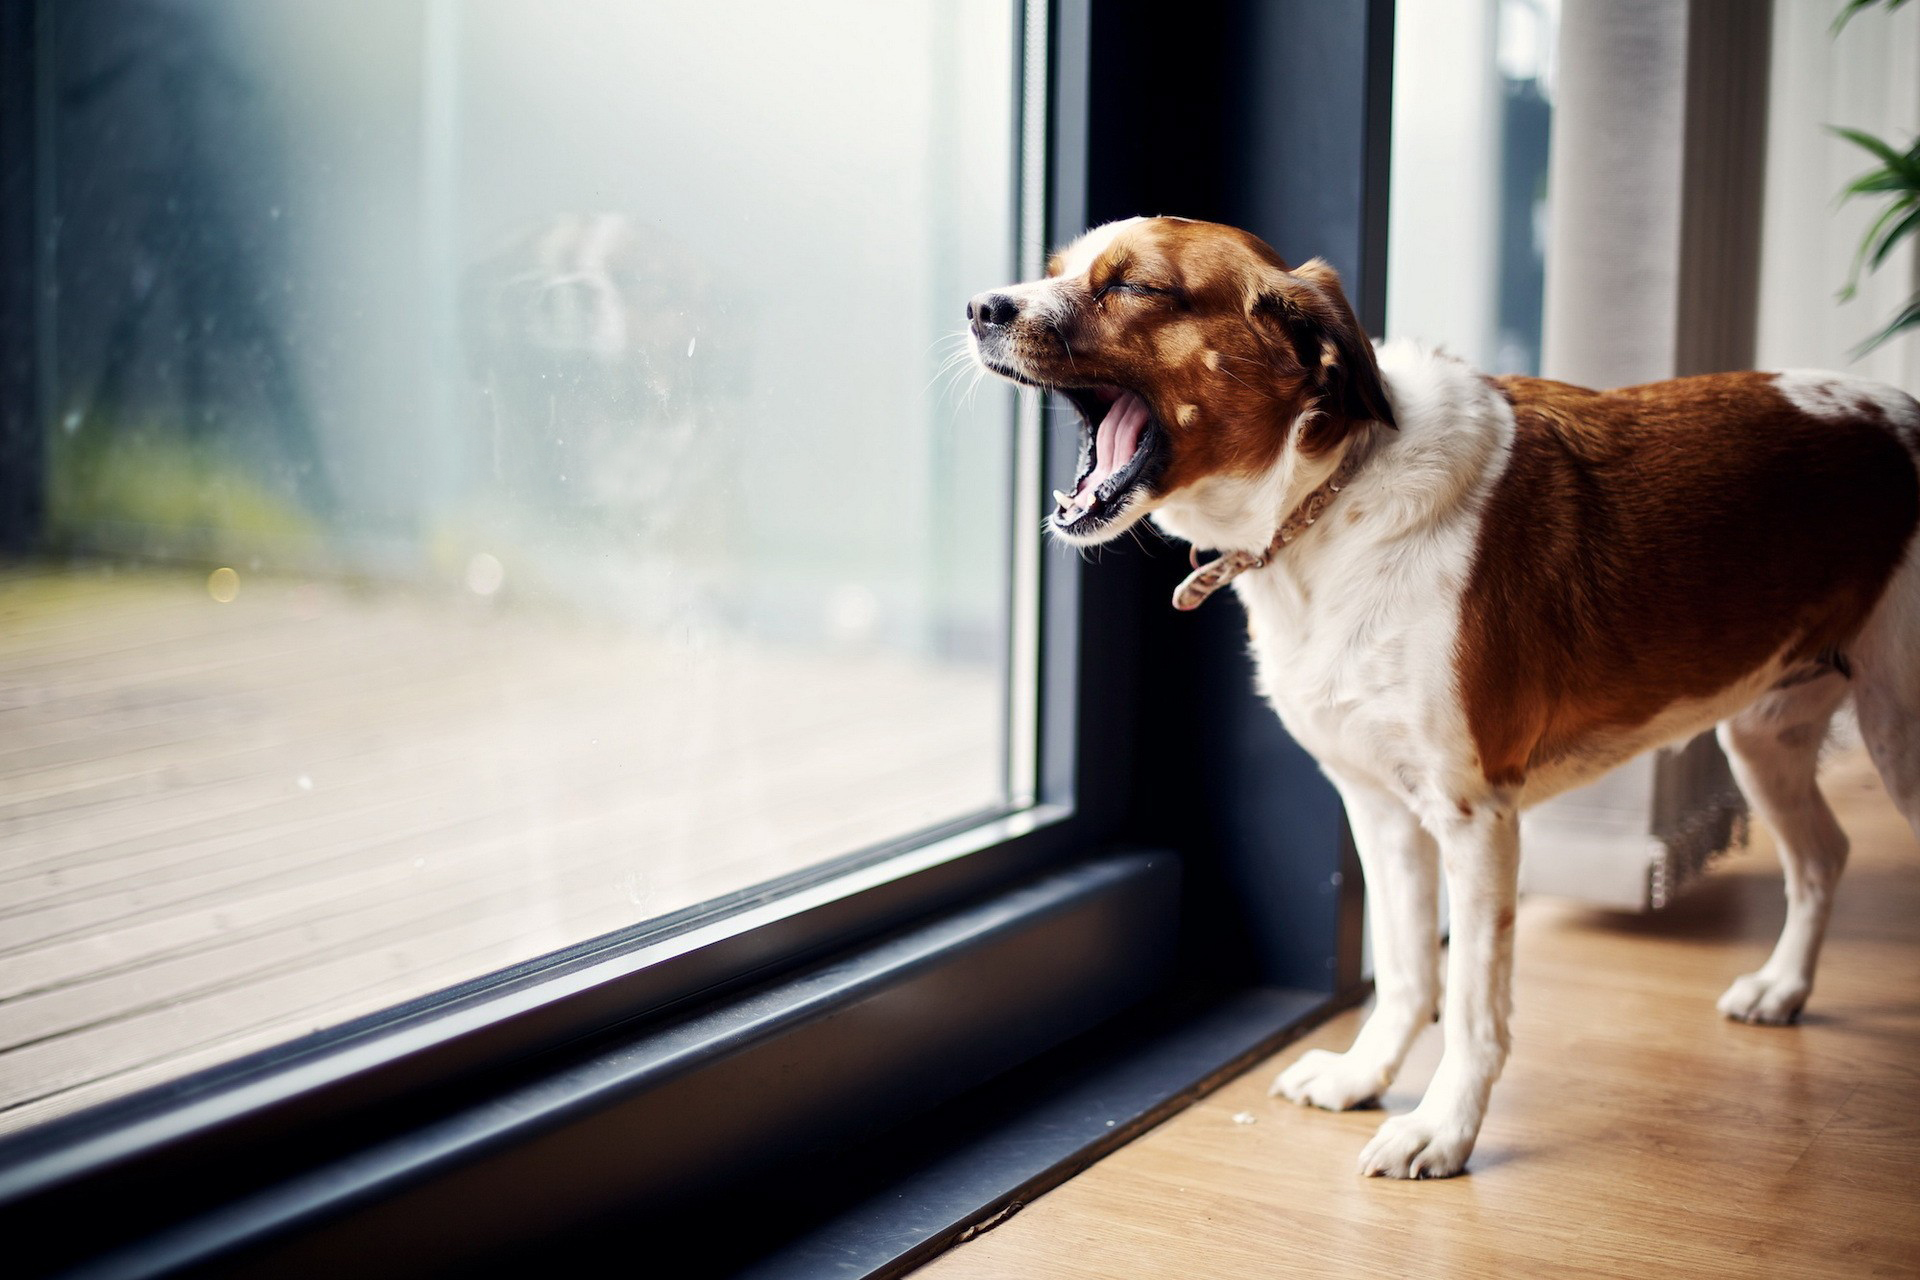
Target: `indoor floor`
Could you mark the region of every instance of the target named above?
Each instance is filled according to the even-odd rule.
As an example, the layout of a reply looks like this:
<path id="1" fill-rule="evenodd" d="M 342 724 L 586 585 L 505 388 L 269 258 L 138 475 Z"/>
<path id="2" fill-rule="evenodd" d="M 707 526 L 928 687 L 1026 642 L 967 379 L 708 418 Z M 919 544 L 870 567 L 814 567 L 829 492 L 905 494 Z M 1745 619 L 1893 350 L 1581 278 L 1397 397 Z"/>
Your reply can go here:
<path id="1" fill-rule="evenodd" d="M 1720 1019 L 1713 1002 L 1732 977 L 1760 965 L 1785 910 L 1770 836 L 1757 826 L 1752 849 L 1718 868 L 1666 913 L 1637 918 L 1544 899 L 1524 901 L 1519 916 L 1514 1049 L 1466 1177 L 1411 1184 L 1356 1177 L 1354 1162 L 1382 1112 L 1313 1112 L 1265 1095 L 1273 1075 L 1307 1047 L 1345 1048 L 1361 1015 L 1350 1011 L 921 1272 L 929 1280 L 1014 1277 L 1611 1277 L 1894 1276 L 1920 1273 L 1920 851 L 1860 752 L 1833 761 L 1825 786 L 1854 845 L 1809 1012 L 1792 1028 L 1749 1027 Z M 1411 1108 L 1434 1069 L 1441 1044 L 1437 1028 L 1427 1033 L 1384 1105 L 1390 1113 Z"/>

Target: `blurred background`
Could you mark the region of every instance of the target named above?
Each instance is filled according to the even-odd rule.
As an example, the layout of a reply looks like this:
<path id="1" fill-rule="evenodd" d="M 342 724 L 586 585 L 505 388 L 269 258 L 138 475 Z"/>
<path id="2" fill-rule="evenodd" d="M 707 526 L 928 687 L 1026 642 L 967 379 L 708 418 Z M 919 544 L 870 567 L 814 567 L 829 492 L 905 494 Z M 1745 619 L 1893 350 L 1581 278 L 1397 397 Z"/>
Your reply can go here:
<path id="1" fill-rule="evenodd" d="M 1021 8 L 1013 3 L 441 0 L 71 0 L 11 23 L 34 84 L 32 162 L 7 174 L 9 206 L 32 217 L 32 414 L 11 413 L 0 463 L 9 496 L 0 595 L 0 1128 L 12 1127 L 649 920 L 662 922 L 1009 805 L 1014 396 L 955 366 L 966 296 L 1015 275 Z"/>
<path id="2" fill-rule="evenodd" d="M 341 4 L 90 0 L 54 9 L 49 251 L 52 270 L 48 534 L 62 548 L 460 581 L 476 553 L 498 559 L 505 593 L 537 589 L 636 618 L 680 617 L 690 601 L 734 624 L 816 640 L 860 638 L 991 661 L 1004 612 L 1005 397 L 959 399 L 935 379 L 960 295 L 1007 270 L 1012 239 L 1011 95 L 965 92 L 971 82 L 1011 83 L 1015 45 L 1008 7 L 830 4 L 791 16 L 761 5 L 457 3 Z"/>
<path id="3" fill-rule="evenodd" d="M 1901 238 L 1850 298 L 1840 298 L 1861 241 L 1884 206 L 1839 196 L 1876 158 L 1831 132 L 1849 126 L 1909 150 L 1920 118 L 1920 10 L 1869 1 L 1835 31 L 1846 0 L 1409 0 L 1396 8 L 1387 332 L 1442 345 L 1480 368 L 1608 385 L 1735 367 L 1844 369 L 1910 389 L 1920 384 L 1920 338 L 1909 332 L 1856 359 L 1855 352 L 1915 295 L 1915 240 Z M 1695 323 L 1712 298 L 1724 313 L 1722 350 L 1687 350 L 1679 313 Z M 1629 348 L 1618 330 L 1644 326 Z"/>

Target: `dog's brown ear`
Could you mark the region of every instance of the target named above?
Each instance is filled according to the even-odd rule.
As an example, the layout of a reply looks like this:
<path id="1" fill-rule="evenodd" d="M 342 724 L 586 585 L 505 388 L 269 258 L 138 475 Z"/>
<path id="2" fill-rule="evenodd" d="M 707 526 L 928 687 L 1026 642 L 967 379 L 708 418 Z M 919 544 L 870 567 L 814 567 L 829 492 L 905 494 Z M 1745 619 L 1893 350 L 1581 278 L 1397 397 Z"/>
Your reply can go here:
<path id="1" fill-rule="evenodd" d="M 1306 376 L 1322 420 L 1312 425 L 1313 445 L 1325 447 L 1338 442 L 1357 423 L 1375 421 L 1398 427 L 1382 382 L 1372 344 L 1359 324 L 1343 293 L 1337 271 L 1316 257 L 1290 272 L 1275 271 L 1262 280 L 1249 310 L 1257 326 L 1285 340 Z"/>

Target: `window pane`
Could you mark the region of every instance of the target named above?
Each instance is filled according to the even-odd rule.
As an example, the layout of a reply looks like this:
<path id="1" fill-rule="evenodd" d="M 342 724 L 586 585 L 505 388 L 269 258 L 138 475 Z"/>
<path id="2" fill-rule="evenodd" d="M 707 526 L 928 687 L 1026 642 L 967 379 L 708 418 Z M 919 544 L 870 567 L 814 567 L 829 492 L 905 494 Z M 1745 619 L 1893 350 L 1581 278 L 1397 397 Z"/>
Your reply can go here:
<path id="1" fill-rule="evenodd" d="M 41 145 L 46 553 L 0 570 L 0 1129 L 60 1112 L 1006 803 L 1013 413 L 1005 390 L 957 385 L 942 371 L 971 285 L 1013 277 L 1018 30 L 1015 6 L 893 0 L 805 4 L 501 0 L 96 0 L 49 8 L 40 72 L 51 119 Z"/>
<path id="2" fill-rule="evenodd" d="M 1465 0 L 1457 5 L 1401 5 L 1396 11 L 1387 332 L 1438 345 L 1489 373 L 1540 373 L 1549 148 L 1555 48 L 1560 0 Z"/>

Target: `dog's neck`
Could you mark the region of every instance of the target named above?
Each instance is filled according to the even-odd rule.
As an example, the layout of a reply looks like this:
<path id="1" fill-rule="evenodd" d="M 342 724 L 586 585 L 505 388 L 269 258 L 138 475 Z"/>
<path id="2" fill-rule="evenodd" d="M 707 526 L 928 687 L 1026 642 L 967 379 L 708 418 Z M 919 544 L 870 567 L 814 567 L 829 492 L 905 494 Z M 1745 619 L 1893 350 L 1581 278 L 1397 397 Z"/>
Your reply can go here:
<path id="1" fill-rule="evenodd" d="M 1344 453 L 1338 449 L 1325 457 L 1306 458 L 1289 445 L 1273 463 L 1258 473 L 1208 476 L 1171 494 L 1152 518 L 1159 528 L 1199 549 L 1260 555 L 1267 548 L 1284 518 L 1333 475 Z M 1299 434 L 1298 422 L 1289 431 L 1290 438 Z"/>
<path id="2" fill-rule="evenodd" d="M 1262 568 L 1290 544 L 1316 524 L 1328 505 L 1349 485 L 1373 446 L 1371 432 L 1353 432 L 1341 445 L 1341 456 L 1330 476 L 1308 493 L 1280 522 L 1277 530 L 1262 552 L 1229 551 L 1203 564 L 1196 547 L 1189 550 L 1193 570 L 1174 592 L 1173 607 L 1186 612 L 1199 607 L 1219 589 L 1243 573 Z"/>
<path id="3" fill-rule="evenodd" d="M 1473 496 L 1499 467 L 1511 437 L 1511 411 L 1497 389 L 1463 362 L 1399 341 L 1379 350 L 1382 381 L 1395 411 L 1397 429 L 1378 424 L 1359 425 L 1344 449 L 1308 459 L 1289 446 L 1267 470 L 1253 476 L 1212 476 L 1173 493 L 1153 516 L 1156 526 L 1196 547 L 1263 561 L 1281 525 L 1331 479 L 1354 449 L 1363 460 L 1326 516 L 1288 541 L 1278 559 L 1316 555 L 1316 548 L 1344 539 L 1391 540 L 1442 518 Z"/>

